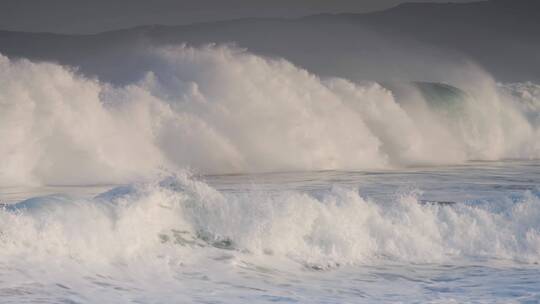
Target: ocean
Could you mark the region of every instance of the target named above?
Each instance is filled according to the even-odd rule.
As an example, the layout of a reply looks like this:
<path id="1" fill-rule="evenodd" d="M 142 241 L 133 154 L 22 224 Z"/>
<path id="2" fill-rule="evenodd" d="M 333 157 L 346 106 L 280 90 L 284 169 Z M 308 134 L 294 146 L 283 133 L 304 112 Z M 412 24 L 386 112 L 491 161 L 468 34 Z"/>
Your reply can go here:
<path id="1" fill-rule="evenodd" d="M 107 83 L 80 74 L 74 69 L 57 64 L 0 57 L 0 303 L 540 303 L 540 86 L 533 83 L 500 83 L 477 67 L 465 68 L 458 78 L 379 82 L 320 77 L 283 59 L 263 57 L 235 47 L 210 45 L 198 48 L 183 46 L 151 49 L 146 59 L 150 69 L 141 80 L 123 85 Z"/>
<path id="2" fill-rule="evenodd" d="M 206 176 L 180 172 L 151 181 L 122 185 L 31 187 L 6 187 L 0 189 L 0 199 L 6 204 L 0 214 L 0 283 L 0 297 L 3 303 L 378 303 L 537 303 L 540 299 L 540 163 L 536 161 L 502 161 L 498 162 L 474 162 L 452 166 L 410 168 L 406 170 L 297 172 Z"/>

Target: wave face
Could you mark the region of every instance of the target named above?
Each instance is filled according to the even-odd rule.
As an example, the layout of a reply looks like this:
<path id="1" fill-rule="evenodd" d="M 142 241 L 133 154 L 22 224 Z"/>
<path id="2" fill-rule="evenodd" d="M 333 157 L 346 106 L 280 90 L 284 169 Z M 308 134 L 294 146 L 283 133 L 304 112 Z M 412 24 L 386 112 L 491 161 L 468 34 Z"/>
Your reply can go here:
<path id="1" fill-rule="evenodd" d="M 245 258 L 262 256 L 288 259 L 306 266 L 325 267 L 389 260 L 409 262 L 439 262 L 457 258 L 480 257 L 535 262 L 540 261 L 540 200 L 537 192 L 527 192 L 518 198 L 508 198 L 496 204 L 476 204 L 457 203 L 451 206 L 421 203 L 414 191 L 389 202 L 374 201 L 363 197 L 356 190 L 338 187 L 315 193 L 291 191 L 267 192 L 263 191 L 229 192 L 218 191 L 184 172 L 155 182 L 118 187 L 88 200 L 79 200 L 57 195 L 34 198 L 5 207 L 0 213 L 2 260 L 19 259 L 31 252 L 31 259 L 67 258 L 85 263 L 97 264 L 123 261 L 129 264 L 140 259 L 153 259 L 164 256 L 187 263 L 201 254 L 214 250 Z"/>
<path id="2" fill-rule="evenodd" d="M 397 167 L 419 164 L 459 163 L 469 160 L 492 160 L 508 158 L 536 158 L 540 156 L 540 135 L 536 109 L 524 107 L 518 95 L 507 93 L 531 88 L 499 87 L 486 75 L 451 84 L 464 94 L 446 96 L 450 87 L 408 84 L 400 84 L 397 89 L 388 89 L 376 83 L 356 83 L 340 78 L 322 79 L 284 60 L 260 57 L 236 48 L 221 46 L 194 48 L 181 46 L 148 51 L 147 59 L 153 68 L 138 82 L 119 87 L 80 76 L 72 69 L 49 63 L 37 63 L 0 57 L 0 159 L 0 184 L 76 184 L 128 182 L 167 168 L 173 170 L 188 167 L 203 173 L 219 173 L 333 169 L 363 169 Z"/>

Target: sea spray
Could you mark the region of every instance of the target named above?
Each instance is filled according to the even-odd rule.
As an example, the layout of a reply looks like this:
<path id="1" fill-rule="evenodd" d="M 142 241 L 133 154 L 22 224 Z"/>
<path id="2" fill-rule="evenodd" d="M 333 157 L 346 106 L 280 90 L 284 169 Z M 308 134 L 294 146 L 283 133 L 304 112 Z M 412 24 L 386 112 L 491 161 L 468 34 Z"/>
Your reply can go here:
<path id="1" fill-rule="evenodd" d="M 396 261 L 421 263 L 451 261 L 455 259 L 478 258 L 506 259 L 530 263 L 539 262 L 540 242 L 539 208 L 540 200 L 536 193 L 527 192 L 517 200 L 510 197 L 502 200 L 499 205 L 459 202 L 452 205 L 420 202 L 415 192 L 404 194 L 390 202 L 380 202 L 363 196 L 355 189 L 337 186 L 316 194 L 298 191 L 267 192 L 263 191 L 235 192 L 220 192 L 184 172 L 161 180 L 119 187 L 88 200 L 74 199 L 62 196 L 50 196 L 34 198 L 5 207 L 0 212 L 1 256 L 4 261 L 25 256 L 31 259 L 73 259 L 89 264 L 135 263 L 137 259 L 167 258 L 187 263 L 191 258 L 217 251 L 243 259 L 265 256 L 269 259 L 287 258 L 300 265 L 316 265 L 324 268 L 339 265 Z"/>
<path id="2" fill-rule="evenodd" d="M 225 173 L 336 169 L 355 170 L 404 167 L 411 165 L 461 163 L 470 160 L 527 159 L 540 157 L 538 120 L 530 108 L 523 109 L 514 98 L 501 91 L 488 75 L 466 81 L 446 84 L 447 88 L 432 84 L 435 90 L 426 95 L 415 83 L 398 84 L 402 89 L 370 82 L 357 83 L 337 78 L 323 79 L 284 60 L 261 57 L 233 47 L 211 45 L 199 48 L 181 46 L 149 50 L 148 57 L 153 67 L 141 81 L 119 87 L 81 76 L 75 70 L 52 63 L 39 63 L 0 57 L 0 181 L 0 185 L 35 184 L 90 184 L 123 183 L 139 180 L 165 169 L 176 170 L 187 167 L 202 173 Z M 450 84 L 463 93 L 446 100 Z"/>

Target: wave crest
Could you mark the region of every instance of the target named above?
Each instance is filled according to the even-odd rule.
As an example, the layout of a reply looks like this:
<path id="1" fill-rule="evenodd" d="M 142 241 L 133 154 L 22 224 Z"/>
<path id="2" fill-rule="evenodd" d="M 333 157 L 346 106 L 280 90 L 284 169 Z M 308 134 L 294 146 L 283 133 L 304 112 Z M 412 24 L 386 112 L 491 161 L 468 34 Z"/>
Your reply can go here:
<path id="1" fill-rule="evenodd" d="M 413 84 L 400 84 L 400 88 L 370 82 L 356 83 L 340 78 L 322 79 L 284 60 L 260 57 L 239 49 L 225 46 L 211 46 L 200 48 L 181 46 L 148 51 L 147 59 L 153 68 L 139 82 L 120 87 L 82 77 L 71 69 L 50 63 L 37 63 L 0 57 L 0 137 L 2 141 L 0 148 L 0 184 L 78 184 L 126 182 L 155 173 L 164 167 L 174 170 L 189 167 L 203 173 L 384 168 L 414 164 L 457 163 L 473 159 L 536 158 L 540 155 L 538 122 L 498 89 L 489 77 L 480 78 L 461 87 L 466 94 L 458 112 L 429 105 L 437 102 Z"/>
<path id="2" fill-rule="evenodd" d="M 292 191 L 275 193 L 252 191 L 245 193 L 232 193 L 220 192 L 186 174 L 180 174 L 157 182 L 120 187 L 104 193 L 89 201 L 80 201 L 58 196 L 31 199 L 9 206 L 0 213 L 2 256 L 18 258 L 31 251 L 34 259 L 68 256 L 85 262 L 95 263 L 160 257 L 187 262 L 217 250 L 224 250 L 237 257 L 247 258 L 261 256 L 286 257 L 302 264 L 320 267 L 387 260 L 421 262 L 443 261 L 454 258 L 491 258 L 538 262 L 540 258 L 540 198 L 535 194 L 527 193 L 517 201 L 509 199 L 498 206 L 491 204 L 469 205 L 461 203 L 449 206 L 420 203 L 413 192 L 391 202 L 376 202 L 362 197 L 357 191 L 337 187 L 317 195 Z"/>

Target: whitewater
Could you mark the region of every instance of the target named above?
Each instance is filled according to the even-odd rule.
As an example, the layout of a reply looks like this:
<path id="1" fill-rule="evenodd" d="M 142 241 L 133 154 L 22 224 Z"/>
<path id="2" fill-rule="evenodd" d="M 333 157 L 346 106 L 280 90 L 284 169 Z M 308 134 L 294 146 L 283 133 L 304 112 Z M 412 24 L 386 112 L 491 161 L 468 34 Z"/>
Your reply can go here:
<path id="1" fill-rule="evenodd" d="M 540 297 L 540 86 L 533 83 L 498 83 L 474 63 L 463 67 L 458 77 L 449 74 L 446 79 L 405 81 L 358 81 L 335 77 L 320 77 L 283 59 L 264 57 L 233 46 L 211 45 L 195 48 L 183 45 L 148 49 L 145 59 L 151 67 L 140 80 L 123 85 L 106 83 L 59 64 L 0 57 L 0 303 L 338 303 L 538 303 Z"/>

